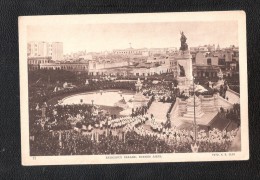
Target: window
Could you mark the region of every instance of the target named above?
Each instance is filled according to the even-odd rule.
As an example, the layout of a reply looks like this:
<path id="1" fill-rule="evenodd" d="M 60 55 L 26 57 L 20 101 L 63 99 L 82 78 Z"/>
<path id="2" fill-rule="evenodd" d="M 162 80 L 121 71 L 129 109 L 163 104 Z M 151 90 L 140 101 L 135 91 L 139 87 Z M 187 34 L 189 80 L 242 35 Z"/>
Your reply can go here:
<path id="1" fill-rule="evenodd" d="M 212 65 L 211 60 L 211 58 L 208 58 L 207 61 L 207 65 Z"/>
<path id="2" fill-rule="evenodd" d="M 218 65 L 225 65 L 225 59 L 219 59 L 218 61 Z"/>

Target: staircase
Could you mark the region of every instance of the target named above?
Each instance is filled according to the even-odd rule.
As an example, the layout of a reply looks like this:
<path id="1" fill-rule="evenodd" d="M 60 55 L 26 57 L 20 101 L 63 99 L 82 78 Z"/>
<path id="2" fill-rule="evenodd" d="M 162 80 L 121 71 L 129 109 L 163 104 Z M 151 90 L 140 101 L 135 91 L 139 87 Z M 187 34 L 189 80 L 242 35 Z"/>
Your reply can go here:
<path id="1" fill-rule="evenodd" d="M 180 119 L 178 113 L 179 115 L 179 107 L 178 100 L 176 100 L 176 101 L 173 108 L 172 109 L 171 113 L 170 114 L 172 126 L 174 126 L 178 127 L 182 125 L 183 123 L 184 122 Z"/>

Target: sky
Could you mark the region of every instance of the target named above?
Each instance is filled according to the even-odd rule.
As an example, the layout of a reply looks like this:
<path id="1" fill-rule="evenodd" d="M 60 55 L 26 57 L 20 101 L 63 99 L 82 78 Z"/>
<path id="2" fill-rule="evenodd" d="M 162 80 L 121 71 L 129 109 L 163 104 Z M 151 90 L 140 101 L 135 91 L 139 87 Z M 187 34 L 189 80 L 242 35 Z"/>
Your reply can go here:
<path id="1" fill-rule="evenodd" d="M 63 42 L 64 54 L 84 50 L 91 52 L 110 51 L 114 49 L 124 49 L 130 47 L 129 42 L 133 48 L 151 48 L 180 47 L 180 31 L 183 31 L 187 39 L 188 46 L 191 47 L 208 44 L 215 44 L 216 46 L 219 44 L 221 48 L 231 46 L 229 45 L 234 45 L 238 46 L 238 26 L 236 21 L 216 21 L 212 22 L 176 22 L 144 23 L 97 24 L 61 25 L 43 26 L 27 26 L 27 41 Z"/>

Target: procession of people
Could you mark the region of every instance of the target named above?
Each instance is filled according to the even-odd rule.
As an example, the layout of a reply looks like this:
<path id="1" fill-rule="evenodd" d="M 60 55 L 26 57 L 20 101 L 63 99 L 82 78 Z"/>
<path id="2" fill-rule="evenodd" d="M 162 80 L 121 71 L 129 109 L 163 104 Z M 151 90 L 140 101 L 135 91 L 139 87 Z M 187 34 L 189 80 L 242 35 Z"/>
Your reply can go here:
<path id="1" fill-rule="evenodd" d="M 40 155 L 59 155 L 82 154 L 119 154 L 130 153 L 134 154 L 143 153 L 157 153 L 192 152 L 191 144 L 194 144 L 195 135 L 193 130 L 177 129 L 176 127 L 166 128 L 159 124 L 154 117 L 150 117 L 146 114 L 144 115 L 120 117 L 113 119 L 110 117 L 103 114 L 94 117 L 93 114 L 95 108 L 89 105 L 74 105 L 72 106 L 55 106 L 54 110 L 46 112 L 53 115 L 48 119 L 55 118 L 55 120 L 50 123 L 54 126 L 39 130 L 38 133 L 31 134 L 31 152 Z M 199 152 L 221 152 L 227 150 L 236 135 L 236 130 L 231 132 L 221 131 L 214 129 L 207 132 L 203 130 L 198 132 L 196 140 L 199 146 Z M 65 120 L 71 125 L 66 128 L 59 128 L 62 126 L 58 126 L 59 122 Z M 94 118 L 93 123 L 83 123 L 86 117 L 91 119 L 91 117 Z M 77 122 L 81 122 L 81 126 L 74 122 L 75 118 Z M 146 123 L 148 121 L 151 123 Z"/>
<path id="2" fill-rule="evenodd" d="M 32 155 L 60 155 L 83 154 L 132 154 L 155 153 L 182 153 L 195 151 L 192 145 L 196 142 L 198 146 L 198 152 L 220 152 L 227 151 L 229 147 L 236 135 L 237 129 L 230 132 L 222 131 L 214 128 L 208 131 L 199 130 L 195 136 L 194 130 L 186 129 L 179 129 L 174 126 L 170 125 L 170 121 L 164 124 L 159 122 L 152 114 L 147 113 L 154 100 L 165 103 L 172 103 L 164 118 L 168 120 L 168 116 L 176 101 L 177 97 L 184 97 L 183 93 L 177 88 L 173 82 L 163 81 L 150 81 L 145 79 L 141 92 L 145 96 L 150 97 L 146 105 L 132 108 L 132 113 L 126 116 L 115 115 L 103 109 L 98 105 L 81 103 L 69 105 L 64 105 L 58 101 L 56 104 L 48 103 L 48 99 L 81 92 L 94 91 L 98 91 L 101 93 L 106 89 L 119 89 L 135 90 L 135 82 L 131 81 L 93 81 L 89 80 L 87 84 L 77 84 L 76 88 L 63 89 L 54 91 L 49 88 L 42 87 L 30 88 L 30 143 Z M 239 117 L 240 109 L 239 105 L 234 105 L 234 108 L 225 112 L 226 118 L 230 119 Z M 221 93 L 225 93 L 225 88 L 221 87 Z"/>

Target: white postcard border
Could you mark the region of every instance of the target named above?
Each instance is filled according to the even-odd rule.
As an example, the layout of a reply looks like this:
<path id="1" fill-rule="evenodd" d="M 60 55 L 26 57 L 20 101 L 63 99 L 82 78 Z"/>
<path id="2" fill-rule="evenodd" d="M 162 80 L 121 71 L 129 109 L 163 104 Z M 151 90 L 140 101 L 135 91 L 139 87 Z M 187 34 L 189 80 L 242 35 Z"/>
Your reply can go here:
<path id="1" fill-rule="evenodd" d="M 124 14 L 73 15 L 45 16 L 25 16 L 19 17 L 18 28 L 19 26 L 19 53 L 20 75 L 20 101 L 21 123 L 21 149 L 22 165 L 58 165 L 81 164 L 104 164 L 139 163 L 174 162 L 212 161 L 222 161 L 249 160 L 249 154 L 248 109 L 247 70 L 246 32 L 246 15 L 244 11 L 217 11 L 215 12 L 193 12 L 171 13 L 148 13 Z M 187 22 L 189 21 L 193 22 L 197 21 L 201 22 L 206 21 L 238 21 L 238 26 L 240 75 L 241 127 L 241 152 L 206 153 L 182 153 L 148 154 L 101 155 L 83 155 L 61 156 L 30 156 L 29 151 L 29 119 L 28 96 L 28 87 L 27 42 L 27 26 L 32 25 L 52 25 L 62 23 L 63 25 L 68 24 L 114 23 L 127 23 L 160 22 Z M 142 156 L 151 156 L 146 158 Z"/>

